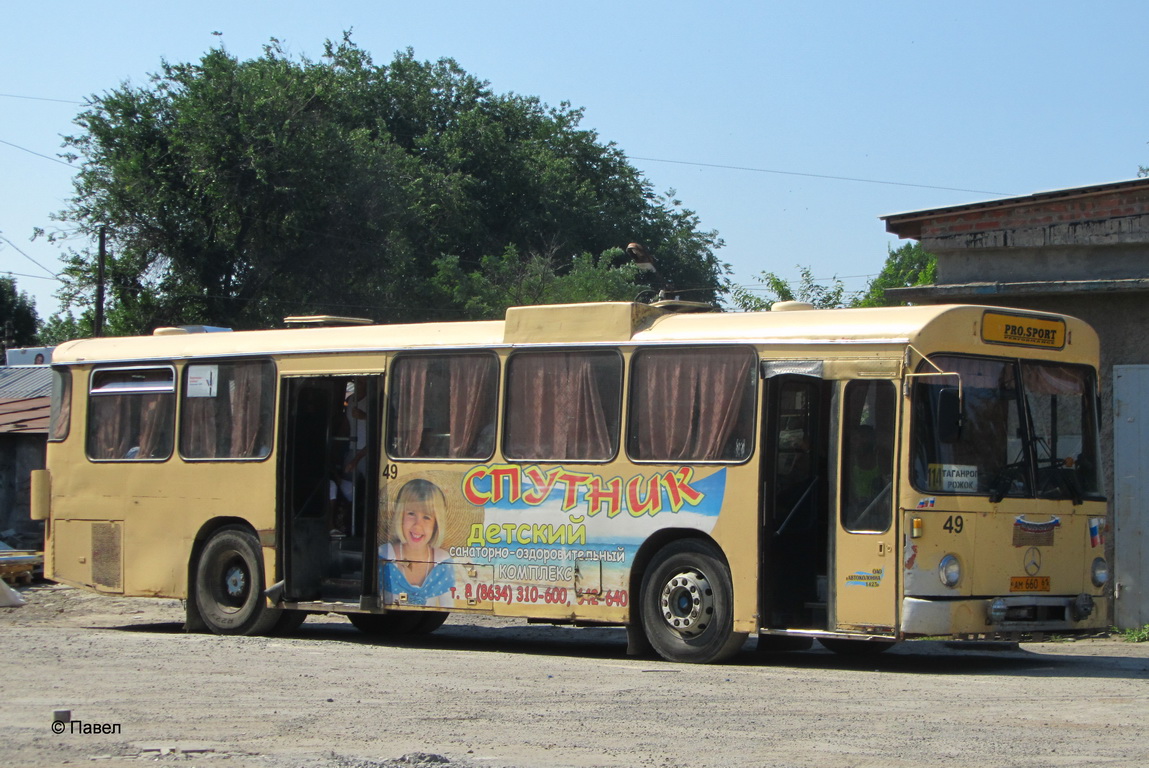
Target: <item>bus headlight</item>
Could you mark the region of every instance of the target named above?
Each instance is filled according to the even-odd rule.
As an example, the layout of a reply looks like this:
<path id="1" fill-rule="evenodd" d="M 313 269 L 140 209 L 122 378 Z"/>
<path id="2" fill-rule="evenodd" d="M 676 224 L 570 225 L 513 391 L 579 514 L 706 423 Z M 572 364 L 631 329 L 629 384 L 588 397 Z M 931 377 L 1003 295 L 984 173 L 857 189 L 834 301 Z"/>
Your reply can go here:
<path id="1" fill-rule="evenodd" d="M 961 567 L 957 557 L 951 554 L 947 554 L 941 560 L 938 567 L 938 571 L 939 577 L 943 585 L 949 588 L 956 586 L 961 577 Z"/>
<path id="2" fill-rule="evenodd" d="M 1107 561 L 1102 557 L 1098 557 L 1093 560 L 1091 568 L 1091 578 L 1092 582 L 1095 587 L 1102 587 L 1109 581 L 1109 571 Z"/>

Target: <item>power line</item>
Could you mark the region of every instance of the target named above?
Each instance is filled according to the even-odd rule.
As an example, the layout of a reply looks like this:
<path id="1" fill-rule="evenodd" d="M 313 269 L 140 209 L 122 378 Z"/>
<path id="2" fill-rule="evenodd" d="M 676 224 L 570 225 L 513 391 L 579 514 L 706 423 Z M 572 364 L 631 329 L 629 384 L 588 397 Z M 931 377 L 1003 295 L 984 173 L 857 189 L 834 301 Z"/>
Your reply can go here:
<path id="1" fill-rule="evenodd" d="M 84 104 L 84 102 L 78 101 L 43 97 L 20 95 L 16 94 L 0 93 L 0 97 L 33 100 L 71 104 Z"/>
<path id="2" fill-rule="evenodd" d="M 884 185 L 901 186 L 928 189 L 963 192 L 1001 196 L 1012 196 L 1014 193 L 970 189 L 862 178 L 758 168 L 741 166 L 727 165 L 634 156 L 629 158 L 635 160 L 702 167 L 794 176 Z"/>
<path id="3" fill-rule="evenodd" d="M 61 278 L 57 277 L 49 277 L 9 271 L 0 271 L 0 274 L 18 277 L 34 279 L 52 280 L 57 282 L 61 282 Z"/>
<path id="4" fill-rule="evenodd" d="M 7 141 L 0 139 L 0 144 L 4 144 L 31 154 L 63 165 L 70 168 L 74 168 L 71 164 L 44 154 L 37 152 Z"/>
<path id="5" fill-rule="evenodd" d="M 58 279 L 58 275 L 45 267 L 27 254 L 8 238 L 6 236 L 0 235 L 0 240 L 2 240 L 34 264 L 44 270 L 52 279 Z"/>

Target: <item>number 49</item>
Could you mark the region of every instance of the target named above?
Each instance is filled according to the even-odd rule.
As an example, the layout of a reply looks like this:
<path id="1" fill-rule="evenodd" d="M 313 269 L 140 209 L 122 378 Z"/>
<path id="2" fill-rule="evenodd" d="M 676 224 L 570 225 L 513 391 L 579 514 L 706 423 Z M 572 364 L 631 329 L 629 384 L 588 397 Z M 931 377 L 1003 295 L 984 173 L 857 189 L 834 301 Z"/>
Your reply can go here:
<path id="1" fill-rule="evenodd" d="M 962 533 L 964 526 L 964 521 L 962 515 L 952 515 L 948 517 L 943 525 L 943 529 L 949 532 L 957 534 Z"/>

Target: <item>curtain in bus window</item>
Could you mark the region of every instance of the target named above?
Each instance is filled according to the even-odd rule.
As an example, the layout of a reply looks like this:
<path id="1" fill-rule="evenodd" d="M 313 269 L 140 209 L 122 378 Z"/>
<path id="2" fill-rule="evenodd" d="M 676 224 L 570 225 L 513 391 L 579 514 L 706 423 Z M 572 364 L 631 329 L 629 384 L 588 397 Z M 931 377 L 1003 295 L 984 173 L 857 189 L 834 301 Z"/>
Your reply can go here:
<path id="1" fill-rule="evenodd" d="M 1096 433 L 1092 377 L 1089 369 L 1079 366 L 1067 366 L 1023 361 L 1021 367 L 1026 407 L 1033 433 L 1033 448 L 1036 460 L 1037 494 L 1046 497 L 1067 497 L 1099 493 Z"/>
<path id="2" fill-rule="evenodd" d="M 270 453 L 271 410 L 273 397 L 274 369 L 268 361 L 236 363 L 190 363 L 185 370 L 184 396 L 181 410 L 180 449 L 183 457 L 195 459 L 230 458 L 263 458 Z"/>
<path id="3" fill-rule="evenodd" d="M 616 353 L 582 352 L 536 354 L 522 353 L 511 358 L 508 376 L 508 405 L 505 450 L 508 457 L 519 459 L 552 460 L 605 460 L 612 456 L 618 428 L 619 394 L 621 386 L 621 365 Z"/>
<path id="4" fill-rule="evenodd" d="M 218 455 L 216 423 L 216 406 L 212 399 L 200 397 L 189 398 L 185 397 L 181 413 L 181 453 L 187 458 L 214 458 Z"/>
<path id="5" fill-rule="evenodd" d="M 230 451 L 229 456 L 235 458 L 253 458 L 266 456 L 270 450 L 269 442 L 265 437 L 270 420 L 271 400 L 273 396 L 271 384 L 272 367 L 266 362 L 251 362 L 232 365 L 232 379 L 229 389 L 231 410 Z"/>
<path id="6" fill-rule="evenodd" d="M 173 414 L 172 408 L 173 398 L 168 394 L 147 394 L 132 398 L 139 401 L 139 429 L 138 452 L 134 458 L 145 459 L 165 458 L 171 454 L 174 433 L 172 420 Z"/>
<path id="7" fill-rule="evenodd" d="M 424 434 L 424 413 L 431 359 L 423 357 L 407 357 L 397 360 L 393 379 L 394 427 L 392 434 L 392 450 L 394 455 L 401 457 L 420 457 Z"/>
<path id="8" fill-rule="evenodd" d="M 118 459 L 139 460 L 167 458 L 171 453 L 174 435 L 173 395 L 165 393 L 101 396 L 92 398 L 90 410 L 89 456 L 95 459 Z"/>
<path id="9" fill-rule="evenodd" d="M 55 441 L 64 440 L 68 436 L 70 428 L 71 397 L 72 393 L 71 378 L 71 371 L 66 369 L 52 369 L 52 402 L 50 416 L 49 440 Z"/>
<path id="10" fill-rule="evenodd" d="M 128 397 L 122 396 L 91 397 L 89 408 L 88 454 L 92 459 L 124 459 L 131 445 L 130 441 L 132 418 L 132 408 Z"/>
<path id="11" fill-rule="evenodd" d="M 497 360 L 489 355 L 464 355 L 447 358 L 449 365 L 449 418 L 450 438 L 447 451 L 449 458 L 482 458 L 492 455 L 494 444 L 494 424 L 496 405 L 496 394 Z"/>
<path id="12" fill-rule="evenodd" d="M 634 458 L 643 460 L 702 461 L 745 458 L 749 453 L 749 434 L 740 434 L 741 447 L 730 445 L 737 427 L 740 433 L 747 431 L 753 406 L 749 384 L 754 355 L 746 349 L 675 349 L 644 351 L 637 356 L 633 371 L 631 427 L 631 444 Z"/>

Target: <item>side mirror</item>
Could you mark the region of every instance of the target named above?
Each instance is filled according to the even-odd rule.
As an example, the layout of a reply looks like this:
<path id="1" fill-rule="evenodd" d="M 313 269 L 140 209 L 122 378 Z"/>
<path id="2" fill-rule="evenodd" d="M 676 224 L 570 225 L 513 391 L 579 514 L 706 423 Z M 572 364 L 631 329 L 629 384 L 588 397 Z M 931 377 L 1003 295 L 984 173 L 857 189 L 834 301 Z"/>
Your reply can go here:
<path id="1" fill-rule="evenodd" d="M 934 421 L 937 431 L 937 439 L 944 444 L 951 444 L 956 442 L 960 439 L 962 422 L 962 410 L 958 387 L 942 387 L 938 393 Z"/>

